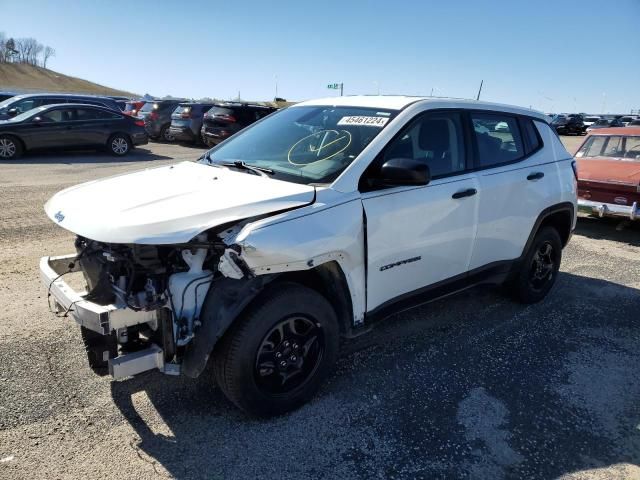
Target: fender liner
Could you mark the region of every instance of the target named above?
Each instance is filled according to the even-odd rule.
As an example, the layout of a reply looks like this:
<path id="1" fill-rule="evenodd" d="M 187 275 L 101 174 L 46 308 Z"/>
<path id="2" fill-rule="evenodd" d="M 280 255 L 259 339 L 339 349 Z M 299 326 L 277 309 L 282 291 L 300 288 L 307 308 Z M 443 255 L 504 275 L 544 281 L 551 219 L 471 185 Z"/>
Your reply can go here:
<path id="1" fill-rule="evenodd" d="M 275 274 L 258 276 L 251 278 L 235 279 L 224 277 L 214 280 L 205 299 L 200 317 L 201 324 L 192 341 L 188 346 L 184 355 L 181 369 L 183 374 L 192 378 L 198 377 L 204 370 L 207 364 L 209 357 L 217 342 L 224 334 L 230 325 L 249 303 L 263 290 L 266 285 L 279 276 Z"/>

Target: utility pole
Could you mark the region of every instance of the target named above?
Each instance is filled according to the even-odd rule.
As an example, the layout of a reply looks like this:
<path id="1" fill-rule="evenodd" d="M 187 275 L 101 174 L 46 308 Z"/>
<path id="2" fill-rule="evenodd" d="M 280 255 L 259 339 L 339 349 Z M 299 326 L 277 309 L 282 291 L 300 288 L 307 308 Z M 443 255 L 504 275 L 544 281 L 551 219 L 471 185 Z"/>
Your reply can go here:
<path id="1" fill-rule="evenodd" d="M 481 82 L 477 96 L 476 100 L 479 101 L 483 85 L 483 80 L 481 80 Z"/>
<path id="2" fill-rule="evenodd" d="M 340 86 L 340 96 L 343 96 L 343 84 L 341 81 Z"/>

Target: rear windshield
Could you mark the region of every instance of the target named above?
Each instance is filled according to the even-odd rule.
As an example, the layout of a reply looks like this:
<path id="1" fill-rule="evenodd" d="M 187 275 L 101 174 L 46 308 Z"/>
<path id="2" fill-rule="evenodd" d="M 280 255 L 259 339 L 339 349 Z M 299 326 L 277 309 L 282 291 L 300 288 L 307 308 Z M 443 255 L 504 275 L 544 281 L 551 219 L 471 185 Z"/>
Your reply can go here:
<path id="1" fill-rule="evenodd" d="M 640 136 L 632 136 L 614 135 L 610 136 L 604 135 L 594 135 L 588 138 L 588 139 L 576 154 L 577 158 L 607 157 L 640 161 Z"/>
<path id="2" fill-rule="evenodd" d="M 176 114 L 188 113 L 192 111 L 193 107 L 192 105 L 186 104 L 181 104 L 176 107 L 176 108 L 173 113 Z"/>
<path id="3" fill-rule="evenodd" d="M 136 110 L 136 104 L 134 103 L 126 103 L 125 110 L 123 111 L 128 112 L 130 112 Z"/>
<path id="4" fill-rule="evenodd" d="M 207 116 L 211 117 L 216 116 L 233 116 L 235 113 L 233 109 L 217 107 L 214 107 L 207 111 Z"/>

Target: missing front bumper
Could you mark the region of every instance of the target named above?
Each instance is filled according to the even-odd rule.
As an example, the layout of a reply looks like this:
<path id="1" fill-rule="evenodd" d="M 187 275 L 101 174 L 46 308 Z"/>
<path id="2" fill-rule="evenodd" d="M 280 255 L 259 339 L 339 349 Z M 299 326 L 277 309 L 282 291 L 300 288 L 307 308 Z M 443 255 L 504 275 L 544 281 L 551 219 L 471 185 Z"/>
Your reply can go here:
<path id="1" fill-rule="evenodd" d="M 76 323 L 95 334 L 92 341 L 97 341 L 104 337 L 104 348 L 94 349 L 109 357 L 117 350 L 108 348 L 107 342 L 112 333 L 119 329 L 146 323 L 158 327 L 158 311 L 135 311 L 115 305 L 102 305 L 86 300 L 84 292 L 77 292 L 65 282 L 63 275 L 80 270 L 75 254 L 56 257 L 42 257 L 40 261 L 41 278 L 51 297 L 53 297 L 57 314 L 66 314 L 74 319 Z M 107 363 L 109 373 L 117 379 L 134 375 L 150 370 L 157 369 L 164 373 L 175 375 L 180 373 L 180 365 L 165 362 L 165 352 L 158 345 L 152 344 L 149 348 L 108 358 L 96 359 Z"/>

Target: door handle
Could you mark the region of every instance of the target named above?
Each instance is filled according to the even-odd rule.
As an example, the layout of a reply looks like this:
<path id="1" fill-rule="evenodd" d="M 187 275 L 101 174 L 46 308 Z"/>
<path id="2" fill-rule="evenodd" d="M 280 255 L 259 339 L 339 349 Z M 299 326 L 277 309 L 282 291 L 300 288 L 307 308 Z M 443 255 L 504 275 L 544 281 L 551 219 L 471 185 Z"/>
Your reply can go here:
<path id="1" fill-rule="evenodd" d="M 470 188 L 468 189 L 459 191 L 453 194 L 452 197 L 454 199 L 458 199 L 475 195 L 478 191 L 474 188 Z"/>
<path id="2" fill-rule="evenodd" d="M 533 181 L 534 180 L 538 180 L 544 177 L 544 173 L 542 172 L 534 172 L 536 173 L 532 173 L 527 176 L 527 180 Z"/>

